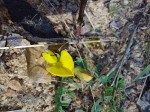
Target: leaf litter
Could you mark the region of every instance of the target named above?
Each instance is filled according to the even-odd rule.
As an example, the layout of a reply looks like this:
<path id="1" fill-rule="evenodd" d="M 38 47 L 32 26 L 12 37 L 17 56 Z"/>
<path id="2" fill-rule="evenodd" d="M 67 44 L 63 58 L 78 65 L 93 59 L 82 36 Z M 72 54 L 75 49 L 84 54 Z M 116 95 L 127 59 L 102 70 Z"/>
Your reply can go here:
<path id="1" fill-rule="evenodd" d="M 138 111 L 148 112 L 150 102 L 149 95 L 149 44 L 149 15 L 150 11 L 149 6 L 149 1 L 131 1 L 127 0 L 121 1 L 117 0 L 105 1 L 91 1 L 89 0 L 85 9 L 84 24 L 81 31 L 81 37 L 85 43 L 79 43 L 76 45 L 67 45 L 66 48 L 76 62 L 75 64 L 79 66 L 94 77 L 89 83 L 75 77 L 69 78 L 61 78 L 52 76 L 44 69 L 48 66 L 42 57 L 42 53 L 49 49 L 54 49 L 56 46 L 49 46 L 24 49 L 10 49 L 1 51 L 0 56 L 0 63 L 1 61 L 0 70 L 0 111 L 18 111 L 16 110 L 25 111 L 38 111 L 51 112 L 56 111 L 65 112 L 84 112 L 88 111 L 93 112 L 115 112 L 119 111 L 126 112 L 132 111 L 133 112 L 140 112 Z M 76 33 L 74 27 L 76 22 L 73 18 L 78 13 L 79 3 L 73 0 L 42 0 L 44 1 L 36 0 L 27 0 L 30 4 L 33 7 L 53 23 L 55 31 L 65 36 L 72 37 L 72 33 Z M 10 28 L 11 19 L 5 7 L 2 7 L 0 9 L 3 14 L 1 15 L 0 20 L 2 25 L 0 29 L 1 39 L 2 40 L 11 36 L 18 38 L 26 37 L 27 36 L 15 30 L 19 26 L 15 25 Z M 1 47 L 7 46 L 26 45 L 26 46 L 32 44 L 27 39 L 21 39 L 17 41 L 7 41 L 7 44 L 2 44 Z M 86 40 L 99 40 L 103 40 L 103 42 L 91 43 L 86 43 Z M 5 15 L 8 21 L 4 21 Z M 1 3 L 2 6 L 5 4 Z M 7 26 L 8 28 L 2 27 Z"/>

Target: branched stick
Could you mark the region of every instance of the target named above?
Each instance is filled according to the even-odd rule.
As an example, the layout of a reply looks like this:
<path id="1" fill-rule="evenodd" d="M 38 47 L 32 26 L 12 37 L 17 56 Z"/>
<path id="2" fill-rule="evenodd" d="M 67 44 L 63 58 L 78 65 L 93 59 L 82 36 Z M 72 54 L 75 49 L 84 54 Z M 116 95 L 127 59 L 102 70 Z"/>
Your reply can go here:
<path id="1" fill-rule="evenodd" d="M 113 81 L 112 86 L 115 85 L 116 82 L 116 88 L 118 85 L 118 81 L 120 76 L 120 72 L 122 67 L 124 63 L 127 58 L 128 54 L 129 55 L 131 49 L 132 43 L 133 45 L 133 40 L 135 36 L 137 28 L 137 25 L 136 28 L 135 28 L 133 33 L 131 37 L 128 45 L 124 55 L 123 56 L 119 65 L 119 67 L 116 73 L 115 77 Z"/>

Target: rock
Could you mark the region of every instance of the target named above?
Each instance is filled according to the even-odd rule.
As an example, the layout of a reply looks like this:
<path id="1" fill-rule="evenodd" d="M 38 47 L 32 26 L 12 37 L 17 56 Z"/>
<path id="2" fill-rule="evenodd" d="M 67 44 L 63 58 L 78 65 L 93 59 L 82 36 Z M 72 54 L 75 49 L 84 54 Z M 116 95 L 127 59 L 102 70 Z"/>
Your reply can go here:
<path id="1" fill-rule="evenodd" d="M 46 47 L 39 47 L 35 48 L 30 48 L 26 49 L 26 54 L 28 66 L 28 75 L 30 79 L 34 82 L 39 83 L 47 83 L 51 82 L 51 75 L 49 75 L 49 73 L 43 68 L 47 65 L 44 64 L 46 64 L 44 58 L 40 55 L 48 48 Z"/>
<path id="2" fill-rule="evenodd" d="M 33 67 L 38 65 L 42 65 L 44 61 L 44 60 L 41 56 L 42 52 L 46 52 L 44 51 L 48 48 L 46 47 L 39 47 L 35 48 L 30 48 L 26 49 L 26 54 L 25 52 L 28 66 L 28 70 L 29 69 Z"/>
<path id="3" fill-rule="evenodd" d="M 150 106 L 149 102 L 146 100 L 142 98 L 139 100 L 138 100 L 137 104 L 140 108 L 141 112 L 149 112 Z"/>
<path id="4" fill-rule="evenodd" d="M 27 74 L 27 67 L 26 58 L 24 53 L 24 49 L 8 49 L 7 51 L 6 49 L 2 56 L 2 60 L 3 60 L 7 69 L 7 72 L 10 72 L 10 74 L 14 74 L 17 75 L 15 74 L 22 76 L 26 76 Z M 30 45 L 30 43 L 20 35 L 16 33 L 12 33 L 12 35 L 6 36 L 3 37 L 6 39 L 7 39 L 7 45 L 8 47 L 21 46 L 26 46 Z M 3 44 L 4 44 L 3 46 L 5 45 L 5 41 Z M 0 46 L 2 45 L 0 42 Z"/>
<path id="5" fill-rule="evenodd" d="M 17 98 L 13 100 L 16 100 L 16 102 L 20 102 L 20 103 L 24 104 L 24 109 L 23 110 L 25 109 L 26 105 L 27 107 L 33 107 L 34 108 L 34 107 L 38 107 L 41 104 L 45 103 L 43 102 L 43 99 L 40 98 L 33 95 L 34 94 L 28 93 L 24 95 L 18 95 Z M 31 112 L 31 111 L 28 111 L 28 112 Z M 35 106 L 33 107 L 33 106 Z"/>
<path id="6" fill-rule="evenodd" d="M 24 53 L 24 49 L 8 49 L 10 50 L 6 50 L 4 55 L 2 57 L 6 66 L 8 67 L 7 71 L 18 76 L 26 76 L 27 74 L 27 65 L 26 58 Z"/>
<path id="7" fill-rule="evenodd" d="M 2 91 L 6 89 L 6 87 L 5 87 L 7 82 L 10 80 L 9 75 L 8 77 L 8 73 L 5 68 L 4 63 L 0 58 L 0 91 Z"/>
<path id="8" fill-rule="evenodd" d="M 5 34 L 6 32 L 6 30 L 7 32 L 10 27 L 11 19 L 7 9 L 5 6 L 3 1 L 5 0 L 0 0 L 0 34 Z M 9 27 L 9 28 L 8 29 L 8 27 Z"/>
<path id="9" fill-rule="evenodd" d="M 12 34 L 5 38 L 9 39 L 7 41 L 7 46 L 11 47 L 12 46 L 25 46 L 30 45 L 30 42 L 25 39 L 22 39 L 24 38 L 20 35 L 16 33 L 12 33 Z"/>
<path id="10" fill-rule="evenodd" d="M 123 28 L 123 23 L 120 21 L 114 21 L 116 20 L 112 21 L 110 24 L 110 27 L 117 30 L 121 28 L 122 26 Z"/>
<path id="11" fill-rule="evenodd" d="M 47 83 L 51 82 L 51 75 L 49 75 L 49 73 L 43 68 L 39 66 L 34 66 L 36 67 L 33 67 L 29 73 L 29 77 L 34 81 L 32 82 L 41 83 Z"/>
<path id="12" fill-rule="evenodd" d="M 14 90 L 18 91 L 22 89 L 22 87 L 19 81 L 18 81 L 14 79 L 12 80 L 8 83 L 8 87 L 9 87 Z"/>
<path id="13" fill-rule="evenodd" d="M 44 17 L 36 10 L 25 0 L 8 0 L 4 0 L 5 5 L 7 8 L 14 23 L 15 21 L 17 25 L 18 24 L 23 27 L 24 31 L 29 33 L 33 37 L 27 36 L 27 38 L 28 40 L 36 42 L 45 41 L 48 39 L 53 38 L 62 37 L 62 36 L 56 33 L 51 22 L 49 21 Z M 34 18 L 34 19 L 31 18 L 35 17 Z"/>

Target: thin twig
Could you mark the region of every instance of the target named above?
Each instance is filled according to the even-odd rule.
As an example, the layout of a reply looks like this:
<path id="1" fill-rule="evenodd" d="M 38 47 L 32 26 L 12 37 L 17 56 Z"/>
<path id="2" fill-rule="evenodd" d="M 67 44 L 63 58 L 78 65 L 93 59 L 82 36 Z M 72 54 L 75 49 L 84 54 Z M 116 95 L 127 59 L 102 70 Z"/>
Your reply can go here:
<path id="1" fill-rule="evenodd" d="M 35 45 L 31 45 L 23 46 L 16 46 L 12 47 L 14 46 L 10 47 L 0 47 L 0 50 L 3 50 L 6 49 L 4 50 L 9 49 L 14 49 L 27 48 L 38 47 L 42 47 L 46 45 L 42 44 L 41 45 L 39 44 Z"/>
<path id="2" fill-rule="evenodd" d="M 123 58 L 122 58 L 117 72 L 116 73 L 115 77 L 113 81 L 112 86 L 116 83 L 116 86 L 118 86 L 118 81 L 120 76 L 120 72 L 123 65 L 126 59 L 130 52 L 132 44 L 133 44 L 133 40 L 135 36 L 137 28 L 137 25 L 136 28 L 135 28 L 133 33 L 131 37 L 128 45 L 124 55 L 123 54 Z"/>
<path id="3" fill-rule="evenodd" d="M 150 75 L 150 74 L 147 74 L 147 75 L 139 78 L 140 80 L 146 78 L 148 78 Z"/>
<path id="4" fill-rule="evenodd" d="M 142 95 L 146 82 L 148 78 L 147 76 L 144 81 L 144 83 L 142 87 L 142 89 L 139 96 L 138 101 L 137 99 L 137 104 L 138 104 Z"/>
<path id="5" fill-rule="evenodd" d="M 107 74 L 107 76 L 110 76 L 111 73 L 117 69 L 119 65 L 122 58 L 122 56 L 117 63 Z"/>
<path id="6" fill-rule="evenodd" d="M 41 44 L 30 45 L 18 46 L 4 47 L 0 47 L 0 50 L 9 49 L 11 49 L 16 48 L 14 49 L 24 48 L 37 47 L 47 46 L 54 45 L 61 45 L 65 43 L 52 43 L 48 44 L 48 43 L 43 44 L 39 43 Z M 90 43 L 94 43 L 99 42 L 97 43 L 102 42 L 112 42 L 109 40 L 101 40 L 87 41 L 83 40 L 85 41 L 73 40 L 70 42 L 67 43 L 69 44 L 76 45 L 77 44 Z M 23 40 L 23 39 L 22 38 L 22 40 Z M 70 40 L 71 40 L 71 39 L 70 38 Z M 3 41 L 3 40 L 2 39 L 2 41 Z"/>

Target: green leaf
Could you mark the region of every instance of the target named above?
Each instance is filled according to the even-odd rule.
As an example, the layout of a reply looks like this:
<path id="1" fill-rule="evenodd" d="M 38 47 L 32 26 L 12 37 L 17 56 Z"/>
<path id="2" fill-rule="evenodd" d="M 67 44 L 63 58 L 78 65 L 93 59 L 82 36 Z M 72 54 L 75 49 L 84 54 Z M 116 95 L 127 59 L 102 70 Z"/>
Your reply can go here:
<path id="1" fill-rule="evenodd" d="M 94 74 L 95 78 L 99 78 L 99 74 L 102 69 L 103 69 L 102 65 L 98 64 L 97 64 L 95 68 L 95 70 Z"/>
<path id="2" fill-rule="evenodd" d="M 116 107 L 119 101 L 118 100 L 117 98 L 113 103 L 113 106 Z"/>
<path id="3" fill-rule="evenodd" d="M 116 111 L 112 108 L 114 107 L 110 107 L 109 104 L 107 107 L 106 105 L 107 112 L 114 112 Z"/>
<path id="4" fill-rule="evenodd" d="M 62 98 L 65 93 L 66 95 L 67 89 L 65 87 L 64 88 L 62 84 L 56 91 L 54 98 L 54 100 L 56 104 L 54 105 L 56 105 L 55 108 L 57 112 L 65 112 L 62 108 L 62 106 L 67 106 L 71 103 L 67 101 L 63 101 Z"/>
<path id="5" fill-rule="evenodd" d="M 81 109 L 80 109 L 75 112 L 85 112 Z"/>
<path id="6" fill-rule="evenodd" d="M 100 27 L 99 27 L 95 29 L 95 31 L 101 33 L 102 31 Z"/>
<path id="7" fill-rule="evenodd" d="M 68 93 L 70 97 L 70 98 L 75 99 L 75 96 L 73 92 L 71 91 L 68 92 Z"/>
<path id="8" fill-rule="evenodd" d="M 77 57 L 75 63 L 77 65 L 81 67 L 82 68 L 84 68 L 84 63 L 83 65 L 84 62 L 81 58 Z"/>
<path id="9" fill-rule="evenodd" d="M 135 79 L 135 81 L 142 77 L 143 77 L 148 74 L 149 74 L 150 70 L 150 63 L 148 66 L 143 69 L 145 70 L 143 70 L 139 73 Z"/>
<path id="10" fill-rule="evenodd" d="M 108 82 L 111 83 L 111 81 L 114 77 L 116 73 L 116 70 L 115 70 L 113 71 L 112 71 L 108 77 Z"/>
<path id="11" fill-rule="evenodd" d="M 65 112 L 60 105 L 56 105 L 55 108 L 57 112 Z"/>
<path id="12" fill-rule="evenodd" d="M 88 84 L 88 86 L 93 86 L 94 82 L 93 80 L 90 80 Z"/>
<path id="13" fill-rule="evenodd" d="M 119 80 L 118 85 L 118 87 L 124 89 L 126 87 L 125 80 L 125 76 L 124 78 L 122 75 L 121 80 Z"/>
<path id="14" fill-rule="evenodd" d="M 95 70 L 95 72 L 99 74 L 99 72 L 103 69 L 102 65 L 98 64 L 97 63 Z"/>
<path id="15" fill-rule="evenodd" d="M 112 96 L 104 96 L 104 98 L 106 102 L 110 102 L 112 98 Z"/>
<path id="16" fill-rule="evenodd" d="M 119 108 L 118 111 L 120 112 L 124 112 L 123 106 L 122 108 Z"/>
<path id="17" fill-rule="evenodd" d="M 60 110 L 59 112 L 66 112 L 64 110 Z"/>
<path id="18" fill-rule="evenodd" d="M 113 109 L 111 109 L 107 112 L 115 112 L 115 110 Z"/>
<path id="19" fill-rule="evenodd" d="M 62 107 L 63 106 L 69 106 L 70 102 L 66 101 L 60 101 Z"/>
<path id="20" fill-rule="evenodd" d="M 107 95 L 111 95 L 113 92 L 113 87 L 111 86 L 107 87 L 105 89 L 105 94 Z"/>
<path id="21" fill-rule="evenodd" d="M 107 83 L 108 77 L 106 76 L 101 76 L 99 79 L 102 84 L 103 84 Z"/>
<path id="22" fill-rule="evenodd" d="M 98 99 L 94 104 L 91 110 L 91 112 L 100 112 L 102 109 L 102 107 L 99 103 L 103 102 L 102 101 L 102 99 Z"/>

